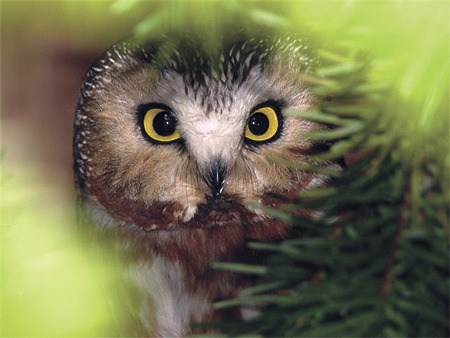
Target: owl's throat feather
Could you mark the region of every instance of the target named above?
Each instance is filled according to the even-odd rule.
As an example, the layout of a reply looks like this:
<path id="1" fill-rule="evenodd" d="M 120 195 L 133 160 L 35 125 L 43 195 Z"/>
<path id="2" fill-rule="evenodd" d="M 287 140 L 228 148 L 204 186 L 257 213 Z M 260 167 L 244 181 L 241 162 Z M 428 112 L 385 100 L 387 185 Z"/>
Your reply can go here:
<path id="1" fill-rule="evenodd" d="M 160 201 L 148 202 L 133 200 L 121 194 L 102 187 L 111 186 L 100 180 L 91 184 L 91 192 L 97 203 L 124 222 L 135 225 L 148 232 L 157 231 L 181 231 L 191 229 L 198 229 L 237 226 L 245 228 L 254 226 L 263 227 L 267 224 L 279 228 L 283 224 L 273 219 L 268 216 L 250 209 L 243 198 L 225 193 L 218 196 L 217 194 L 205 195 L 204 202 L 194 205 L 195 211 L 189 219 L 184 218 L 187 207 L 178 201 Z M 263 196 L 260 201 L 268 201 L 270 206 L 286 202 L 286 197 L 281 195 L 277 196 L 271 194 L 270 200 Z M 274 203 L 275 199 L 279 202 Z M 270 240 L 270 237 L 265 239 Z"/>
<path id="2" fill-rule="evenodd" d="M 246 245 L 247 241 L 254 240 L 274 241 L 288 237 L 293 227 L 274 218 L 256 212 L 250 209 L 241 198 L 225 194 L 218 198 L 211 196 L 206 197 L 206 203 L 197 205 L 197 210 L 193 217 L 187 222 L 179 222 L 184 206 L 176 202 L 157 202 L 150 204 L 131 200 L 119 194 L 108 194 L 102 189 L 95 189 L 95 183 L 91 192 L 99 204 L 117 219 L 122 221 L 125 225 L 120 227 L 121 231 L 125 231 L 128 236 L 132 236 L 139 244 L 137 250 L 140 250 L 139 246 L 144 245 L 151 250 L 161 252 L 172 259 L 182 259 L 189 256 L 201 261 L 206 260 L 202 265 L 206 265 L 213 261 L 227 255 L 229 251 Z M 279 197 L 272 196 L 267 201 L 273 206 L 276 200 L 280 203 L 284 201 Z"/>
<path id="3" fill-rule="evenodd" d="M 151 262 L 154 256 L 160 257 L 177 267 L 181 274 L 184 287 L 189 294 L 203 299 L 210 304 L 220 300 L 236 297 L 240 291 L 251 283 L 250 277 L 211 268 L 211 264 L 218 261 L 227 262 L 254 263 L 259 264 L 264 257 L 265 253 L 252 251 L 248 247 L 248 242 L 262 240 L 275 241 L 292 236 L 292 227 L 275 219 L 258 215 L 250 210 L 240 201 L 234 197 L 225 195 L 220 198 L 207 198 L 207 203 L 200 204 L 195 215 L 191 220 L 176 227 L 170 227 L 171 222 L 177 222 L 174 215 L 181 206 L 174 203 L 158 203 L 148 206 L 131 201 L 121 197 L 103 196 L 98 190 L 95 195 L 97 200 L 110 214 L 114 212 L 115 219 L 119 219 L 130 226 L 121 225 L 109 231 L 117 241 L 124 243 L 128 254 L 137 257 L 139 261 L 147 259 Z M 202 320 L 224 319 L 226 317 L 235 317 L 240 315 L 239 310 L 232 313 L 219 313 L 212 308 Z M 155 230 L 145 230 L 147 225 L 160 220 L 160 227 Z M 124 214 L 119 210 L 128 210 Z"/>

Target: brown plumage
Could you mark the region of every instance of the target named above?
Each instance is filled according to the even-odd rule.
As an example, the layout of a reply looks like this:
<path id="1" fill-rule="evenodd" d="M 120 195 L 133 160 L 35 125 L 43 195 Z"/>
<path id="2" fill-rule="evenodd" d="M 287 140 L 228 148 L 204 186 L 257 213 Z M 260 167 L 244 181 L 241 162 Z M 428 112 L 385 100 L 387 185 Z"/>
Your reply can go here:
<path id="1" fill-rule="evenodd" d="M 271 40 L 231 39 L 217 45 L 217 51 L 206 50 L 199 41 L 184 39 L 173 41 L 166 38 L 142 45 L 123 43 L 106 52 L 89 71 L 83 84 L 75 121 L 74 151 L 76 179 L 82 202 L 93 221 L 103 232 L 113 234 L 131 256 L 127 273 L 141 293 L 140 317 L 148 335 L 181 336 L 190 333 L 190 322 L 241 316 L 243 311 L 215 312 L 211 305 L 215 301 L 235 296 L 250 282 L 247 278 L 233 273 L 214 270 L 209 265 L 216 261 L 255 262 L 263 258 L 246 248 L 248 240 L 276 241 L 293 236 L 290 226 L 272 218 L 258 208 L 258 204 L 272 207 L 290 203 L 299 191 L 322 185 L 327 178 L 307 173 L 273 160 L 277 157 L 296 163 L 310 162 L 317 145 L 306 138 L 306 132 L 321 127 L 313 123 L 296 119 L 285 114 L 287 109 L 306 110 L 314 104 L 314 99 L 302 82 L 301 75 L 307 70 L 310 60 L 305 57 L 301 43 L 294 39 Z"/>

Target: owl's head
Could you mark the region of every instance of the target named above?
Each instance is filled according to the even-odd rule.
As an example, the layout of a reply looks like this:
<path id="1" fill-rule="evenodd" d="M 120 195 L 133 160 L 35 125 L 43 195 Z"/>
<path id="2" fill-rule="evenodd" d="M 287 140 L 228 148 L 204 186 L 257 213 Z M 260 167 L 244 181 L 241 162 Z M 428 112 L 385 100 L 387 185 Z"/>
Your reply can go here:
<path id="1" fill-rule="evenodd" d="M 285 163 L 308 163 L 318 145 L 307 139 L 306 133 L 320 126 L 285 114 L 289 110 L 307 110 L 315 101 L 302 81 L 302 74 L 307 71 L 309 60 L 305 55 L 299 40 L 244 39 L 234 38 L 218 44 L 216 49 L 205 48 L 199 41 L 184 39 L 173 40 L 163 39 L 144 44 L 122 43 L 107 51 L 89 71 L 84 82 L 75 122 L 75 162 L 77 181 L 84 199 L 96 208 L 104 211 L 123 224 L 129 224 L 147 230 L 173 230 L 187 228 L 207 228 L 266 224 L 269 218 L 257 205 L 275 206 L 288 200 L 298 192 L 322 184 L 325 178 L 298 169 Z"/>

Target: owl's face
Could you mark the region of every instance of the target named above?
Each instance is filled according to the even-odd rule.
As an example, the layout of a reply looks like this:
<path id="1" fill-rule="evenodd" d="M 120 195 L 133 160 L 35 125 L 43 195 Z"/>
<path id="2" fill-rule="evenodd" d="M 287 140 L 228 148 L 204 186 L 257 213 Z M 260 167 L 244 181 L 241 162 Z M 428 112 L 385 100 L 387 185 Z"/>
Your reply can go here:
<path id="1" fill-rule="evenodd" d="M 85 198 L 123 223 L 135 225 L 144 230 L 173 230 L 187 228 L 206 228 L 253 225 L 266 222 L 268 218 L 258 205 L 274 206 L 284 202 L 301 190 L 320 185 L 324 178 L 300 171 L 288 163 L 307 163 L 317 145 L 308 140 L 306 133 L 319 127 L 313 123 L 297 119 L 287 114 L 288 110 L 305 110 L 313 104 L 313 99 L 300 79 L 305 70 L 305 60 L 294 42 L 283 44 L 276 49 L 265 48 L 265 41 L 253 42 L 237 42 L 221 50 L 221 56 L 215 59 L 200 51 L 197 44 L 184 49 L 168 44 L 156 44 L 146 47 L 123 45 L 113 48 L 90 70 L 84 84 L 76 121 L 75 151 L 78 182 Z M 162 49 L 166 56 L 161 62 Z"/>

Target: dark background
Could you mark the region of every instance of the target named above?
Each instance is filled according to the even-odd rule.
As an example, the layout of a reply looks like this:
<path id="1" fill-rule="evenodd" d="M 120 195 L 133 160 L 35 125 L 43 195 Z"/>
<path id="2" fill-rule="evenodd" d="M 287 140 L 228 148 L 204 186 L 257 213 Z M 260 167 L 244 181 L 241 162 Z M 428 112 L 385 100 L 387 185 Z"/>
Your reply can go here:
<path id="1" fill-rule="evenodd" d="M 68 191 L 72 188 L 72 127 L 80 86 L 84 75 L 92 62 L 106 49 L 114 43 L 131 35 L 133 26 L 140 17 L 139 13 L 117 14 L 111 2 L 92 1 L 78 2 L 2 1 L 1 7 L 1 95 L 3 167 L 7 173 L 19 170 L 30 172 L 55 185 L 67 187 Z"/>

